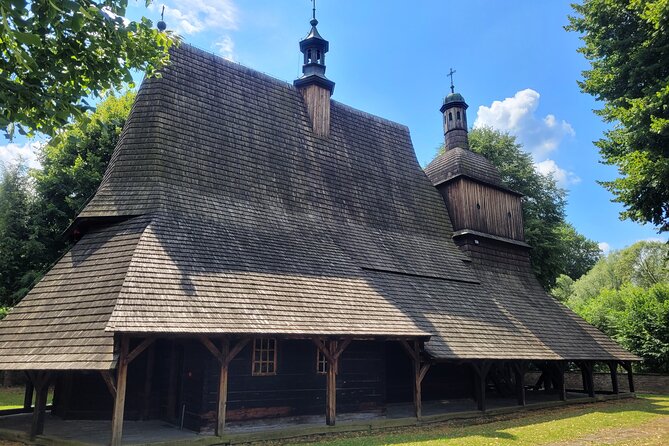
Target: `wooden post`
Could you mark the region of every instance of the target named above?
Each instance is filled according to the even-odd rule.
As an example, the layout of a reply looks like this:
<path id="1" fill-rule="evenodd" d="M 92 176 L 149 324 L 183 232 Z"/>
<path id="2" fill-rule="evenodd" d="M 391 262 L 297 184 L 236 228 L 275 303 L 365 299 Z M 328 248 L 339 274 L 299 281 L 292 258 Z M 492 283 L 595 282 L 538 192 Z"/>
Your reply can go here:
<path id="1" fill-rule="evenodd" d="M 32 380 L 28 379 L 26 383 L 26 387 L 24 397 L 24 403 L 23 405 L 24 409 L 29 410 L 32 406 L 34 390 L 34 386 Z"/>
<path id="2" fill-rule="evenodd" d="M 151 406 L 152 383 L 154 370 L 155 358 L 155 349 L 153 344 L 152 346 L 148 347 L 148 353 L 145 376 L 144 389 L 144 398 L 142 410 L 140 418 L 141 420 L 145 420 L 149 418 L 150 414 Z"/>
<path id="3" fill-rule="evenodd" d="M 220 372 L 218 394 L 219 392 L 217 418 L 216 435 L 219 436 L 223 435 L 225 426 L 225 422 L 227 403 L 228 384 L 229 356 L 229 340 L 225 337 L 221 342 L 221 353 L 223 360 L 220 364 Z"/>
<path id="4" fill-rule="evenodd" d="M 593 375 L 593 364 L 588 361 L 582 361 L 580 364 L 582 374 L 584 389 L 590 397 L 594 397 L 595 395 Z"/>
<path id="5" fill-rule="evenodd" d="M 633 374 L 632 363 L 629 361 L 625 361 L 620 363 L 627 372 L 629 388 L 629 392 L 631 393 L 635 393 L 635 389 L 634 385 Z"/>
<path id="6" fill-rule="evenodd" d="M 618 371 L 618 363 L 615 361 L 610 361 L 609 360 L 608 365 L 610 369 L 610 373 L 612 384 L 612 390 L 613 394 L 619 394 Z"/>
<path id="7" fill-rule="evenodd" d="M 112 420 L 112 431 L 111 446 L 120 446 L 122 441 L 122 436 L 124 412 L 127 378 L 129 347 L 129 338 L 124 335 L 121 338 L 121 344 L 120 355 L 118 360 L 118 364 L 116 390 Z"/>
<path id="8" fill-rule="evenodd" d="M 176 416 L 177 370 L 177 359 L 176 342 L 172 340 L 170 352 L 169 373 L 167 395 L 167 403 L 166 407 L 167 417 L 168 421 L 176 421 Z"/>
<path id="9" fill-rule="evenodd" d="M 241 352 L 250 339 L 242 339 L 238 341 L 232 349 L 230 349 L 230 343 L 228 338 L 221 339 L 222 347 L 220 351 L 209 338 L 203 336 L 199 338 L 201 342 L 214 356 L 219 361 L 220 369 L 218 395 L 218 403 L 216 433 L 217 436 L 222 436 L 224 432 L 226 412 L 228 383 L 229 367 L 230 362 Z"/>
<path id="10" fill-rule="evenodd" d="M 411 358 L 413 366 L 413 390 L 414 412 L 416 418 L 420 420 L 422 417 L 422 381 L 427 373 L 431 365 L 430 363 L 422 363 L 420 354 L 421 348 L 419 341 L 415 340 L 411 345 L 408 341 L 401 341 L 401 344 Z"/>
<path id="11" fill-rule="evenodd" d="M 566 401 L 567 397 L 566 392 L 565 377 L 566 363 L 560 361 L 555 364 L 557 387 L 558 393 L 560 401 Z"/>
<path id="12" fill-rule="evenodd" d="M 341 355 L 351 342 L 351 339 L 344 340 L 338 343 L 337 341 L 331 340 L 326 343 L 322 339 L 314 338 L 313 341 L 326 358 L 327 362 L 326 403 L 326 424 L 331 426 L 335 425 L 336 419 L 336 376 L 338 373 L 338 362 Z"/>
<path id="13" fill-rule="evenodd" d="M 338 357 L 335 357 L 333 353 L 336 351 L 336 341 L 330 340 L 327 348 L 330 353 L 330 358 L 327 364 L 327 375 L 326 398 L 327 399 L 326 406 L 326 424 L 330 426 L 334 426 L 336 421 L 336 375 L 338 371 Z"/>
<path id="14" fill-rule="evenodd" d="M 44 431 L 44 422 L 47 399 L 48 399 L 49 380 L 49 376 L 47 372 L 35 372 L 33 375 L 33 384 L 35 388 L 35 406 L 33 410 L 33 414 L 30 433 L 30 439 L 34 440 L 37 435 L 42 435 Z"/>
<path id="15" fill-rule="evenodd" d="M 475 362 L 471 363 L 476 373 L 477 377 L 476 384 L 477 406 L 478 410 L 482 411 L 486 411 L 486 392 L 487 376 L 490 369 L 492 363 L 488 361 L 482 361 L 480 364 Z"/>
<path id="16" fill-rule="evenodd" d="M 522 360 L 514 365 L 516 388 L 517 397 L 518 405 L 525 406 L 526 404 L 525 381 L 525 375 L 527 368 L 527 366 Z"/>

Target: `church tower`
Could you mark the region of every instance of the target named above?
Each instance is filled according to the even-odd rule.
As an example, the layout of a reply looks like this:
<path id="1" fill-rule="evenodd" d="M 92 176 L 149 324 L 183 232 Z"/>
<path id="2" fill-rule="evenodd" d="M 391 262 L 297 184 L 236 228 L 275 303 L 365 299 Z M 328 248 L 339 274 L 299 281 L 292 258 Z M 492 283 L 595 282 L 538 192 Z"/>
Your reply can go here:
<path id="1" fill-rule="evenodd" d="M 457 245 L 475 261 L 499 265 L 500 257 L 507 259 L 514 268 L 527 268 L 529 264 L 529 245 L 525 244 L 522 213 L 521 194 L 506 187 L 502 182 L 499 170 L 485 157 L 469 150 L 466 110 L 468 106 L 461 94 L 454 92 L 454 87 L 451 82 L 451 92 L 444 100 L 440 110 L 443 115 L 445 150 L 426 167 L 425 172 L 444 199 L 453 225 L 453 238 Z"/>
<path id="2" fill-rule="evenodd" d="M 328 137 L 330 129 L 330 98 L 334 90 L 335 83 L 325 76 L 325 56 L 329 49 L 329 42 L 320 35 L 317 29 L 318 21 L 315 16 L 315 6 L 311 22 L 311 29 L 307 36 L 300 41 L 300 50 L 303 54 L 302 76 L 294 81 L 294 86 L 302 93 L 311 120 L 314 133 L 320 137 Z"/>

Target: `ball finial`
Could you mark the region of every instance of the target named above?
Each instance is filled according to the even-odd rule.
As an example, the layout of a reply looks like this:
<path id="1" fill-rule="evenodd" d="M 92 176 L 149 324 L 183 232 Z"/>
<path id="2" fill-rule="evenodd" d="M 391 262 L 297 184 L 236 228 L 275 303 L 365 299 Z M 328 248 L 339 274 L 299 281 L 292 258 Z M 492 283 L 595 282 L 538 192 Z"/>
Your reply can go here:
<path id="1" fill-rule="evenodd" d="M 165 22 L 164 21 L 164 15 L 165 7 L 163 4 L 161 15 L 161 19 L 157 24 L 157 29 L 162 32 L 165 31 L 167 26 Z"/>

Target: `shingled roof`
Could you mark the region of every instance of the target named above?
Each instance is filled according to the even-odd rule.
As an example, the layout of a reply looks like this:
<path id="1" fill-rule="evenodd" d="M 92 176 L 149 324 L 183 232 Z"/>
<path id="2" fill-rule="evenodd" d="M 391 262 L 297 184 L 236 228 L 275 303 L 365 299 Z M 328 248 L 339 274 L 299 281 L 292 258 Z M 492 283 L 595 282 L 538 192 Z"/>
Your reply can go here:
<path id="1" fill-rule="evenodd" d="M 104 225 L 86 234 L 29 295 L 0 324 L 0 368 L 108 368 L 113 366 L 113 333 L 336 335 L 430 338 L 426 350 L 437 359 L 488 358 L 561 359 L 637 359 L 543 292 L 530 271 L 475 267 L 452 241 L 452 226 L 442 198 L 418 164 L 407 127 L 332 102 L 330 137 L 315 137 L 300 92 L 291 85 L 184 44 L 172 53 L 171 62 L 160 77 L 144 81 L 100 188 L 75 223 Z M 32 349 L 20 349 L 28 339 Z"/>

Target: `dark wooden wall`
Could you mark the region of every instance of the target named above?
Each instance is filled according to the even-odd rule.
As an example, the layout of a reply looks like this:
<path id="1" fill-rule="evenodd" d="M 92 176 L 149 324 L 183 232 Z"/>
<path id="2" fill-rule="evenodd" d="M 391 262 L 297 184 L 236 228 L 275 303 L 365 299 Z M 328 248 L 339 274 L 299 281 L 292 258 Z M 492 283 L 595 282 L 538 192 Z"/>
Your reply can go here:
<path id="1" fill-rule="evenodd" d="M 316 372 L 316 346 L 309 340 L 278 340 L 277 374 L 268 376 L 252 376 L 251 371 L 252 342 L 230 363 L 229 388 L 226 421 L 233 421 L 272 417 L 312 414 L 325 414 L 325 398 L 326 376 Z M 337 380 L 337 412 L 351 412 L 382 407 L 385 401 L 385 379 L 384 342 L 356 341 L 347 348 L 340 360 L 340 370 Z M 211 427 L 215 421 L 219 370 L 218 365 L 207 351 L 195 345 L 187 350 L 185 365 L 191 361 L 202 364 L 203 374 L 194 374 L 190 381 L 184 378 L 184 393 L 192 392 L 193 396 L 187 395 L 184 401 L 195 401 L 198 386 L 202 385 L 202 405 L 199 411 L 202 427 Z M 197 428 L 189 420 L 187 424 L 192 428 Z"/>
<path id="2" fill-rule="evenodd" d="M 524 241 L 521 199 L 512 193 L 479 183 L 464 177 L 461 177 L 453 181 L 442 185 L 438 188 L 446 202 L 453 225 L 454 230 L 469 229 L 497 236 Z"/>

